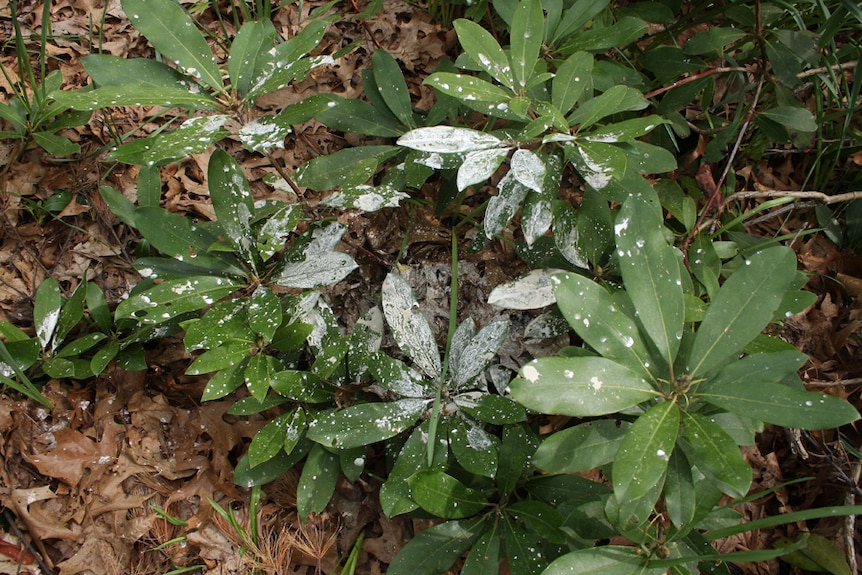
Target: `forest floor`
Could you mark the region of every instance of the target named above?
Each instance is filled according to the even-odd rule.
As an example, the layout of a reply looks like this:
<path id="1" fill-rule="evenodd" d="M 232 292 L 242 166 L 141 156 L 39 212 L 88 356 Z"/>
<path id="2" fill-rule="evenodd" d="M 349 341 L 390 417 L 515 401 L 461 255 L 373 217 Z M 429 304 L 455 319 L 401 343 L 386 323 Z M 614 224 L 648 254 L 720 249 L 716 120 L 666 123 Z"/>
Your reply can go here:
<path id="1" fill-rule="evenodd" d="M 342 480 L 326 513 L 302 523 L 294 508 L 297 475 L 291 472 L 265 488 L 259 516 L 260 546 L 257 566 L 237 532 L 216 513 L 208 498 L 233 511 L 248 526 L 248 492 L 232 484 L 232 469 L 265 419 L 258 417 L 239 418 L 225 414 L 233 399 L 199 403 L 206 379 L 183 375 L 190 358 L 180 339 L 168 339 L 147 350 L 147 371 L 130 373 L 115 368 L 90 381 L 49 381 L 43 391 L 55 406 L 50 410 L 10 392 L 0 396 L 0 554 L 0 573 L 164 574 L 187 566 L 192 573 L 245 574 L 255 567 L 271 573 L 331 573 L 363 534 L 357 574 L 382 573 L 399 549 L 430 522 L 402 517 L 387 520 L 380 511 L 372 473 L 353 485 Z M 85 126 L 62 132 L 82 147 L 75 158 L 55 158 L 34 147 L 19 153 L 13 142 L 0 140 L 0 319 L 33 332 L 33 296 L 42 279 L 53 276 L 68 295 L 85 276 L 102 287 L 111 304 L 122 300 L 139 278 L 131 264 L 137 236 L 112 215 L 97 190 L 108 184 L 135 201 L 137 168 L 104 162 L 115 135 L 138 127 L 144 135 L 158 128 L 148 108 L 120 108 L 95 114 Z M 380 283 L 407 239 L 403 262 L 411 267 L 413 285 L 432 324 L 444 331 L 448 315 L 450 229 L 434 217 L 434 189 L 423 189 L 416 202 L 372 215 L 348 210 L 336 216 L 350 228 L 342 248 L 357 260 L 361 268 L 327 295 L 348 327 L 378 298 Z M 862 258 L 839 250 L 824 234 L 810 234 L 792 241 L 801 269 L 812 274 L 807 288 L 819 297 L 807 311 L 787 319 L 779 335 L 811 357 L 801 375 L 809 388 L 836 394 L 862 406 Z M 386 0 L 380 12 L 359 22 L 352 3 L 336 4 L 343 18 L 331 26 L 319 51 L 329 55 L 358 40 L 358 46 L 334 65 L 320 68 L 303 82 L 260 100 L 260 114 L 321 92 L 358 97 L 361 77 L 376 46 L 389 51 L 404 69 L 416 108 L 426 108 L 434 93 L 421 82 L 441 58 L 456 56 L 457 40 L 452 29 L 435 24 L 423 9 L 397 0 Z M 752 491 L 768 493 L 739 508 L 747 519 L 858 500 L 859 463 L 842 449 L 841 438 L 859 447 L 859 435 L 840 438 L 834 433 L 794 433 L 769 428 L 745 454 L 755 471 Z M 42 8 L 50 6 L 54 37 L 48 47 L 48 70 L 60 69 L 68 89 L 88 83 L 79 59 L 98 50 L 122 57 L 152 57 L 152 49 L 123 15 L 119 0 L 19 1 L 19 22 L 37 38 Z M 486 304 L 489 290 L 527 270 L 510 249 L 498 243 L 476 255 L 463 255 L 459 315 L 484 323 L 507 313 Z M 211 150 L 162 168 L 163 207 L 202 220 L 214 218 L 204 175 Z M 756 531 L 719 543 L 723 551 L 766 548 L 805 529 L 824 535 L 843 549 L 856 549 L 860 532 L 852 517 Z M 314 121 L 299 126 L 272 158 L 288 168 L 355 142 L 353 136 L 333 132 Z M 740 186 L 799 190 L 803 160 L 790 154 L 783 162 L 736 167 Z M 261 178 L 275 171 L 269 160 L 243 152 L 237 141 L 226 146 L 240 160 L 258 199 L 277 194 Z M 801 210 L 757 224 L 752 233 L 793 233 L 818 225 L 812 211 Z M 274 11 L 273 22 L 280 33 L 291 37 L 318 2 L 299 3 Z M 1 64 L 14 81 L 17 71 L 9 5 L 0 7 Z M 516 338 L 503 351 L 514 364 L 540 352 Z M 787 565 L 777 562 L 739 566 L 747 573 L 770 574 L 789 572 Z M 215 34 L 221 33 L 209 3 L 202 3 L 201 23 Z M 72 200 L 54 211 L 50 200 L 63 190 Z M 7 101 L 14 91 L 0 76 L 0 100 Z M 576 202 L 580 191 L 574 182 L 566 191 Z M 514 311 L 509 318 L 516 326 L 526 321 Z M 320 197 L 302 198 L 312 210 Z M 234 34 L 228 12 L 222 22 Z M 804 477 L 812 480 L 782 485 Z"/>

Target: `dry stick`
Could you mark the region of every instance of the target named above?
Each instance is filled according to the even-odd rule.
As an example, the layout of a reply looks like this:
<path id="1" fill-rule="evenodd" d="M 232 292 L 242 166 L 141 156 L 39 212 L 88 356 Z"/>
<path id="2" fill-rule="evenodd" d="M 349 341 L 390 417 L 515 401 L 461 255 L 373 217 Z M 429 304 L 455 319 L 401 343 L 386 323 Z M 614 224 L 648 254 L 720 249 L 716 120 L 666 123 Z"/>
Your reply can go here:
<path id="1" fill-rule="evenodd" d="M 745 198 L 775 198 L 790 197 L 800 199 L 805 199 L 814 200 L 819 203 L 828 205 L 841 202 L 852 201 L 858 199 L 862 199 L 862 191 L 847 192 L 842 194 L 830 195 L 816 191 L 767 190 L 751 191 L 746 190 L 734 193 L 726 198 L 724 202 L 725 205 L 735 200 Z"/>
<path id="2" fill-rule="evenodd" d="M 294 181 L 291 176 L 284 167 L 277 163 L 270 153 L 267 151 L 262 152 L 282 178 L 286 181 L 293 191 L 298 197 L 302 197 L 302 191 Z"/>
<path id="3" fill-rule="evenodd" d="M 845 541 L 845 553 L 850 569 L 850 573 L 858 573 L 858 565 L 856 557 L 855 537 L 856 527 L 856 516 L 852 514 L 845 516 L 844 543 Z M 858 486 L 860 478 L 860 472 L 862 472 L 862 463 L 856 462 L 851 464 L 852 481 Z M 856 495 L 853 491 L 849 491 L 845 498 L 845 505 L 855 505 L 857 501 Z"/>
<path id="4" fill-rule="evenodd" d="M 9 509 L 3 509 L 3 517 L 25 549 L 32 555 L 41 570 L 45 574 L 53 574 L 54 570 L 48 566 L 41 554 L 34 547 L 24 534 L 15 521 L 15 517 Z"/>

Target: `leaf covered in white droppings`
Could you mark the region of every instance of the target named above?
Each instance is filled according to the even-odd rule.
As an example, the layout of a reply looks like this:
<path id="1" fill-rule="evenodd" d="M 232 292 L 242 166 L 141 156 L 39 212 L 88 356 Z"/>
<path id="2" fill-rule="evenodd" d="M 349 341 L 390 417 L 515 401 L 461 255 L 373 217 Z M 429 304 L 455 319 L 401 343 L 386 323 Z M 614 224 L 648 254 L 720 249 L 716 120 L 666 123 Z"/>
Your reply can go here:
<path id="1" fill-rule="evenodd" d="M 537 309 L 553 304 L 555 300 L 551 280 L 551 276 L 556 270 L 535 269 L 521 277 L 498 286 L 493 289 L 488 298 L 488 303 L 502 308 L 522 310 Z"/>
<path id="2" fill-rule="evenodd" d="M 405 134 L 398 139 L 398 145 L 421 151 L 444 153 L 448 154 L 496 148 L 502 146 L 503 142 L 494 135 L 476 130 L 465 128 L 446 126 L 435 126 L 415 129 Z"/>
<path id="3" fill-rule="evenodd" d="M 431 329 L 417 302 L 409 285 L 400 275 L 389 273 L 384 281 L 382 289 L 382 303 L 384 315 L 398 345 L 428 377 L 439 378 L 441 371 L 441 367 L 439 351 Z"/>

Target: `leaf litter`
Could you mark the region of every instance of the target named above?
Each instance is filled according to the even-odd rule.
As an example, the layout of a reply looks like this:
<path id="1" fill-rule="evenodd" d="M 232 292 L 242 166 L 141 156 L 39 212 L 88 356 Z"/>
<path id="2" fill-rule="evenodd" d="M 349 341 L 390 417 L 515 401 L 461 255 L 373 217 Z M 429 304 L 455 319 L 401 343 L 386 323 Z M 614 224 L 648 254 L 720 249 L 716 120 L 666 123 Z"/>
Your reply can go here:
<path id="1" fill-rule="evenodd" d="M 244 573 L 277 565 L 281 572 L 331 572 L 360 532 L 366 533 L 359 573 L 381 572 L 412 535 L 432 525 L 429 521 L 382 517 L 373 483 L 340 481 L 329 510 L 303 527 L 295 514 L 296 471 L 266 486 L 260 513 L 262 537 L 258 556 L 268 558 L 269 565 L 252 565 L 237 552 L 245 545 L 207 503 L 207 497 L 236 510 L 241 522 L 248 525 L 248 494 L 230 481 L 235 463 L 266 418 L 235 418 L 225 413 L 233 398 L 199 404 L 206 379 L 182 375 L 189 360 L 178 340 L 160 341 L 149 353 L 146 374 L 118 371 L 85 383 L 51 381 L 44 390 L 56 406 L 51 411 L 8 395 L 0 395 L 3 465 L 0 471 L 0 502 L 25 537 L 0 532 L 0 556 L 16 554 L 25 560 L 21 573 L 41 573 L 37 558 L 56 573 L 163 573 L 180 566 L 199 565 L 202 573 Z M 119 166 L 107 175 L 95 159 L 59 165 L 33 149 L 18 155 L 4 143 L 0 145 L 0 185 L 17 192 L 0 197 L 0 318 L 33 331 L 32 296 L 44 278 L 54 277 L 68 295 L 84 277 L 99 283 L 112 305 L 119 303 L 139 280 L 123 247 L 137 241 L 132 230 L 116 221 L 96 190 L 103 178 L 133 202 L 137 196 L 137 166 Z M 343 299 L 345 323 L 352 325 L 374 302 L 382 279 L 381 264 L 391 264 L 406 236 L 407 276 L 438 343 L 445 341 L 449 275 L 447 230 L 428 209 L 400 210 L 373 215 L 347 210 L 338 216 L 360 268 L 347 283 L 326 290 L 326 296 Z M 862 314 L 858 286 L 862 281 L 862 259 L 838 248 L 821 234 L 795 240 L 802 269 L 814 273 L 807 288 L 819 296 L 814 306 L 786 320 L 780 336 L 811 356 L 802 377 L 807 384 L 846 398 L 862 383 Z M 367 20 L 368 30 L 358 23 L 340 22 L 328 32 L 321 52 L 330 54 L 358 39 L 362 46 L 290 88 L 259 98 L 258 111 L 271 112 L 319 92 L 356 97 L 375 42 L 388 49 L 408 72 L 408 85 L 415 108 L 429 109 L 434 91 L 421 81 L 456 44 L 455 31 L 435 25 L 421 10 L 398 0 L 385 0 L 382 11 Z M 744 453 L 754 471 L 755 490 L 769 489 L 797 476 L 815 476 L 815 481 L 780 488 L 767 498 L 738 508 L 747 520 L 835 502 L 829 498 L 843 485 L 826 460 L 842 454 L 835 438 L 801 434 L 790 439 L 769 428 Z M 79 58 L 97 51 L 123 57 L 153 56 L 115 0 L 72 0 L 50 4 L 54 37 L 46 48 L 70 88 L 87 82 Z M 508 313 L 512 328 L 500 361 L 514 371 L 531 356 L 548 355 L 554 350 L 517 339 L 535 315 L 523 316 L 486 305 L 490 290 L 529 270 L 509 250 L 498 245 L 462 260 L 460 317 L 473 317 L 482 326 Z M 161 168 L 163 207 L 204 220 L 214 219 L 205 177 L 210 150 Z M 297 126 L 272 158 L 293 170 L 310 158 L 364 142 L 356 134 L 334 135 L 314 120 Z M 141 127 L 141 135 L 152 134 L 161 126 L 149 108 L 117 108 L 108 116 L 98 111 L 86 126 L 64 130 L 62 134 L 94 151 L 112 141 L 112 127 Z M 784 165 L 759 164 L 737 172 L 750 189 L 801 189 L 804 170 L 789 155 Z M 243 166 L 256 198 L 296 199 L 263 185 L 263 178 L 278 175 L 268 160 L 245 154 Z M 767 548 L 779 535 L 795 536 L 798 525 L 742 535 L 722 542 L 721 551 Z M 292 35 L 318 3 L 310 2 L 273 12 L 276 28 Z M 796 211 L 791 218 L 756 223 L 759 236 L 803 230 L 813 215 Z M 32 214 L 62 189 L 74 198 L 43 223 Z M 19 16 L 26 32 L 38 34 L 40 3 L 22 3 Z M 199 21 L 218 34 L 220 24 L 234 35 L 232 20 L 203 12 Z M 777 563 L 742 566 L 745 573 L 776 573 Z M 0 54 L 0 62 L 15 81 L 14 51 Z M 840 524 L 823 521 L 816 528 L 827 537 L 839 533 Z M 560 196 L 578 203 L 581 190 L 569 185 Z M 0 25 L 6 36 L 10 11 L 0 6 Z M 0 99 L 8 100 L 13 90 L 0 76 Z M 560 418 L 548 418 L 542 432 L 565 425 Z M 0 570 L 13 573 L 18 564 L 0 562 Z M 156 509 L 185 523 L 173 526 Z M 484 198 L 466 198 L 465 211 Z M 155 548 L 178 537 L 185 543 Z M 434 190 L 422 190 L 423 199 L 434 199 Z M 91 15 L 104 13 L 103 26 Z M 395 348 L 388 334 L 385 349 Z"/>

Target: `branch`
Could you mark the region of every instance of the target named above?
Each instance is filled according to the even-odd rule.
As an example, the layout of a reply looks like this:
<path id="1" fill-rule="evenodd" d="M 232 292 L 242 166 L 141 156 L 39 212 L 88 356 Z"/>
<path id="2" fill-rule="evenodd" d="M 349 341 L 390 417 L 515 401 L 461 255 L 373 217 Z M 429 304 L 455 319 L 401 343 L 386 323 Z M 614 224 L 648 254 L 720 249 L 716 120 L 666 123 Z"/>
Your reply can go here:
<path id="1" fill-rule="evenodd" d="M 735 200 L 747 198 L 775 198 L 790 197 L 802 200 L 804 199 L 811 200 L 827 205 L 842 202 L 852 201 L 858 199 L 862 199 L 862 191 L 856 191 L 833 195 L 829 195 L 822 192 L 812 191 L 794 191 L 772 190 L 764 190 L 760 191 L 741 191 L 730 195 L 724 201 L 725 206 Z"/>

